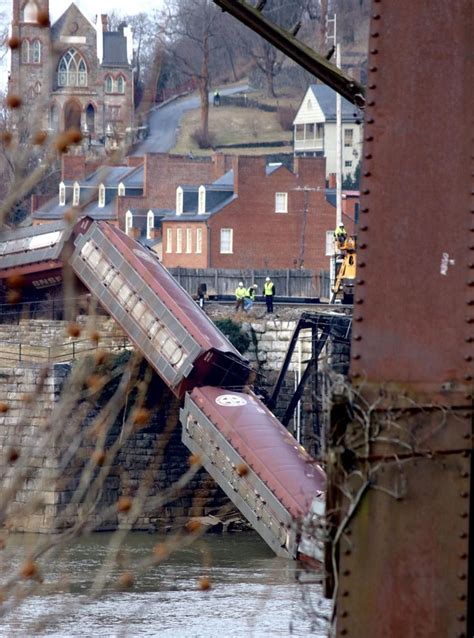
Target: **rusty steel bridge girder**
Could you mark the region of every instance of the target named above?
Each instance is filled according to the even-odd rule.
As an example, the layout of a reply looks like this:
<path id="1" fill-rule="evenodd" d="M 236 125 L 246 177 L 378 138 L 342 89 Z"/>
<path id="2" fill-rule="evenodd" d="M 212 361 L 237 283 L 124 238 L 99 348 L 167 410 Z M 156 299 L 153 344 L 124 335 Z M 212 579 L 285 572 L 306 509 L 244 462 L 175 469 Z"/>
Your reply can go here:
<path id="1" fill-rule="evenodd" d="M 334 528 L 327 552 L 335 601 L 335 632 L 337 636 L 426 638 L 434 636 L 472 636 L 473 559 L 468 554 L 473 532 L 472 467 L 474 320 L 474 209 L 472 205 L 473 145 L 472 139 L 473 87 L 472 49 L 473 9 L 472 0 L 393 1 L 373 0 L 370 30 L 367 101 L 364 130 L 361 213 L 358 242 L 359 258 L 351 359 L 351 385 L 333 412 L 333 447 L 328 466 L 328 512 Z"/>

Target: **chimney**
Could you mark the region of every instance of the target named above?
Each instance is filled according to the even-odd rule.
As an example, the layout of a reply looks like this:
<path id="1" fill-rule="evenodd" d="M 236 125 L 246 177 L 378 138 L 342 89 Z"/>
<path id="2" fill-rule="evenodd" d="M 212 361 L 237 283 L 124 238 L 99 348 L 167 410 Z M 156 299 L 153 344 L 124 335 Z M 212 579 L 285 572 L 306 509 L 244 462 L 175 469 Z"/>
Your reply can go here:
<path id="1" fill-rule="evenodd" d="M 328 177 L 328 187 L 331 189 L 335 189 L 336 187 L 336 173 L 330 173 Z"/>
<path id="2" fill-rule="evenodd" d="M 264 156 L 234 156 L 232 164 L 234 172 L 234 193 L 238 195 L 239 193 L 239 189 L 244 188 L 246 184 L 257 187 L 259 182 L 261 182 L 266 176 L 265 168 L 266 164 L 266 160 Z"/>
<path id="3" fill-rule="evenodd" d="M 85 179 L 87 171 L 86 170 L 86 160 L 84 155 L 76 155 L 62 154 L 61 161 L 61 177 L 62 181 L 69 180 L 75 180 L 80 181 Z"/>
<path id="4" fill-rule="evenodd" d="M 103 32 L 107 32 L 108 30 L 108 15 L 106 14 L 101 14 L 102 30 Z"/>
<path id="5" fill-rule="evenodd" d="M 220 177 L 225 174 L 226 170 L 225 168 L 226 160 L 224 153 L 220 152 L 216 152 L 213 154 L 214 172 L 213 170 L 214 175 L 214 179 L 218 179 Z"/>

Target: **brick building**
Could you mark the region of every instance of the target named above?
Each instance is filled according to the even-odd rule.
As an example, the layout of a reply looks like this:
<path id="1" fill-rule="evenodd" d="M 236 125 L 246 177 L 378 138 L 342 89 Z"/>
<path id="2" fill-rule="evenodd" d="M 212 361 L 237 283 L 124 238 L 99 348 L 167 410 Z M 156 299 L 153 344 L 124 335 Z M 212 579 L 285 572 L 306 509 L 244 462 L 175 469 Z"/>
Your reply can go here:
<path id="1" fill-rule="evenodd" d="M 9 85 L 9 92 L 20 95 L 25 102 L 23 110 L 28 117 L 28 128 L 57 131 L 72 127 L 81 128 L 89 144 L 100 146 L 109 142 L 112 146 L 134 128 L 134 94 L 132 60 L 133 55 L 131 30 L 123 24 L 117 32 L 108 31 L 106 15 L 98 16 L 95 26 L 79 11 L 75 4 L 71 4 L 56 22 L 50 25 L 39 24 L 37 19 L 49 15 L 49 0 L 13 0 L 11 35 L 20 40 L 20 47 L 11 50 Z"/>
<path id="2" fill-rule="evenodd" d="M 336 209 L 325 197 L 325 160 L 321 158 L 295 158 L 294 172 L 279 164 L 266 166 L 264 157 L 233 157 L 233 167 L 219 179 L 208 185 L 177 187 L 175 212 L 165 214 L 162 220 L 163 247 L 162 260 L 166 267 L 221 268 L 296 268 L 329 269 L 329 259 L 326 255 L 327 238 L 332 236 L 336 221 Z"/>

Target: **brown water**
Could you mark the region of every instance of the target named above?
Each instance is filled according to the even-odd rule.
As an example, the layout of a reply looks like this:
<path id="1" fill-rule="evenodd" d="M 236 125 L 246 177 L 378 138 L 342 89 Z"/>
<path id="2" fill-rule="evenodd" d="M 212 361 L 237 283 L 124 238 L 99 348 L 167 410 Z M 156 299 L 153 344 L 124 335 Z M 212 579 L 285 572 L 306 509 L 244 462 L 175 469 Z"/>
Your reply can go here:
<path id="1" fill-rule="evenodd" d="M 320 585 L 301 582 L 303 576 L 296 563 L 276 558 L 255 533 L 243 533 L 230 535 L 207 535 L 190 547 L 179 550 L 160 566 L 152 567 L 138 577 L 132 589 L 118 592 L 111 582 L 99 598 L 90 598 L 89 588 L 107 555 L 111 534 L 96 534 L 70 547 L 52 564 L 46 560 L 42 565 L 44 583 L 39 592 L 23 601 L 16 609 L 0 619 L 0 636 L 111 637 L 220 638 L 283 636 L 327 636 L 327 628 L 321 617 L 329 613 L 330 603 L 322 597 Z M 150 555 L 153 546 L 161 539 L 154 534 L 134 533 L 128 536 L 122 556 L 132 567 Z M 1 558 L 3 577 L 25 553 L 26 548 L 38 539 L 32 535 L 11 536 Z M 200 591 L 196 584 L 202 575 L 207 575 L 212 583 L 210 591 Z"/>

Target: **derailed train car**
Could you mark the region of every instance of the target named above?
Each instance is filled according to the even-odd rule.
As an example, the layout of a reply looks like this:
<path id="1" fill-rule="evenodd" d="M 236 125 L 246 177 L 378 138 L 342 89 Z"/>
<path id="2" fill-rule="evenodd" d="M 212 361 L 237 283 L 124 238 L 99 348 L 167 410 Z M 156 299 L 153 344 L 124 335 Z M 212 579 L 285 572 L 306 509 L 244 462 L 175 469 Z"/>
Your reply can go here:
<path id="1" fill-rule="evenodd" d="M 218 387 L 200 387 L 187 394 L 180 418 L 183 427 L 182 440 L 192 452 L 199 454 L 204 467 L 277 555 L 287 558 L 296 558 L 302 555 L 321 562 L 323 558 L 323 546 L 313 522 L 324 514 L 325 472 L 259 399 L 254 393 L 230 392 Z"/>
<path id="2" fill-rule="evenodd" d="M 186 391 L 197 385 L 214 385 L 231 388 L 240 388 L 247 383 L 252 372 L 248 363 L 161 264 L 158 259 L 137 242 L 115 227 L 103 222 L 95 222 L 85 234 L 77 238 L 75 250 L 70 261 L 71 267 L 102 305 L 115 319 L 157 372 L 178 397 L 182 397 Z"/>

